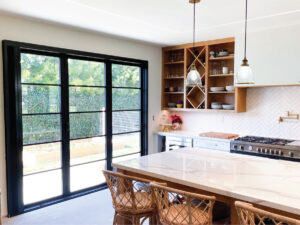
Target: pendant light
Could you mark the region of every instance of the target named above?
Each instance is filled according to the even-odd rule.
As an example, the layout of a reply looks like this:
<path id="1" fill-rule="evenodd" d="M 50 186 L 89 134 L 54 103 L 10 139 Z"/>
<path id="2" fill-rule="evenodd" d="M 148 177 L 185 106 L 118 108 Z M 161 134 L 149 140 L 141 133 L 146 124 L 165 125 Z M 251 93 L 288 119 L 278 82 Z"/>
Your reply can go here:
<path id="1" fill-rule="evenodd" d="M 248 63 L 248 61 L 246 57 L 247 49 L 247 23 L 248 5 L 248 0 L 246 0 L 246 4 L 245 21 L 245 35 L 244 58 L 237 74 L 236 80 L 236 84 L 254 84 L 254 79 L 252 71 Z"/>
<path id="2" fill-rule="evenodd" d="M 198 84 L 198 85 L 202 86 L 202 83 L 200 74 L 197 69 L 195 64 L 193 61 L 193 65 L 192 63 L 191 68 L 187 76 L 187 78 L 186 80 L 188 85 L 194 85 Z M 190 3 L 193 3 L 193 51 L 195 47 L 195 10 L 196 12 L 195 8 L 197 2 L 198 3 L 201 1 L 199 0 L 189 0 Z"/>

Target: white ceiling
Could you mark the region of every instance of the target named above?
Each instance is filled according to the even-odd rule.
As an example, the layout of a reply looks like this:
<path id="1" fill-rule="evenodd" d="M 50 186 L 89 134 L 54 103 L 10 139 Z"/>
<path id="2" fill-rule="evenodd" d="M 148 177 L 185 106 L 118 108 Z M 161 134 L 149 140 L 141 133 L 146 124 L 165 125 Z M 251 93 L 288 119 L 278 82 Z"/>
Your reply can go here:
<path id="1" fill-rule="evenodd" d="M 0 10 L 6 12 L 48 21 L 72 26 L 89 30 L 162 45 L 171 45 L 191 42 L 192 38 L 192 4 L 188 4 L 188 0 L 0 0 Z M 245 0 L 201 0 L 200 4 L 197 4 L 196 25 L 196 37 L 197 41 L 213 39 L 232 36 L 243 31 L 243 25 Z M 300 23 L 300 0 L 249 0 L 249 30 L 265 29 L 275 26 L 285 26 L 293 24 Z"/>

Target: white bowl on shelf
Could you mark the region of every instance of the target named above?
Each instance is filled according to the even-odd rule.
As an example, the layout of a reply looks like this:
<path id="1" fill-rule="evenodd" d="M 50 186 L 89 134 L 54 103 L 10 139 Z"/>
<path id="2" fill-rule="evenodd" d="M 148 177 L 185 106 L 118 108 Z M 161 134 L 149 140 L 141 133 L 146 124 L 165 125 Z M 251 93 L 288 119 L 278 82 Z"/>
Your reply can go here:
<path id="1" fill-rule="evenodd" d="M 223 104 L 222 107 L 224 110 L 234 110 L 234 105 Z"/>
<path id="2" fill-rule="evenodd" d="M 227 86 L 225 87 L 226 91 L 234 91 L 235 90 L 234 86 Z"/>
<path id="3" fill-rule="evenodd" d="M 213 92 L 223 91 L 226 89 L 223 87 L 210 87 L 210 91 Z"/>

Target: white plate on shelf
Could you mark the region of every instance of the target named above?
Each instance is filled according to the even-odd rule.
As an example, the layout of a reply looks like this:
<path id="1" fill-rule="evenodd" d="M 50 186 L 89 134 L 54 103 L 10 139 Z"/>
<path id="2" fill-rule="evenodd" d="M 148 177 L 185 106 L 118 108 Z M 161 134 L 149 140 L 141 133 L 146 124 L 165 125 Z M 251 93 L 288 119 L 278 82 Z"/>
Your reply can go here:
<path id="1" fill-rule="evenodd" d="M 223 87 L 210 87 L 210 91 L 214 92 L 223 91 L 226 89 Z"/>

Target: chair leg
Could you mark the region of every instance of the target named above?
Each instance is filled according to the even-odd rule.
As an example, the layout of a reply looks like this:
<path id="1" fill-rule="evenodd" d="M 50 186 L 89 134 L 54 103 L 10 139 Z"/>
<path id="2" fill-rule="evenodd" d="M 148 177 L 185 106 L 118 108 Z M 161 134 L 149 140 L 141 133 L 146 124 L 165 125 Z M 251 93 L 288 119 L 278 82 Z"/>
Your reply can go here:
<path id="1" fill-rule="evenodd" d="M 156 224 L 158 225 L 162 225 L 160 221 L 159 214 L 157 212 L 155 215 L 156 220 Z"/>
<path id="2" fill-rule="evenodd" d="M 152 225 L 157 225 L 156 214 L 157 213 L 153 213 L 149 218 L 149 224 Z"/>
<path id="3" fill-rule="evenodd" d="M 135 225 L 140 225 L 140 218 L 137 216 L 133 216 L 132 219 L 133 217 L 132 222 L 132 224 Z"/>
<path id="4" fill-rule="evenodd" d="M 117 225 L 117 212 L 115 212 L 113 221 L 113 225 Z"/>

